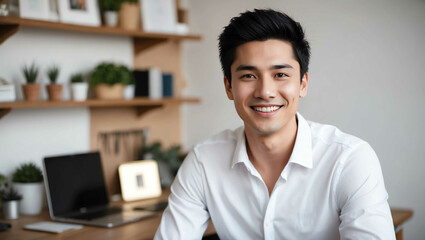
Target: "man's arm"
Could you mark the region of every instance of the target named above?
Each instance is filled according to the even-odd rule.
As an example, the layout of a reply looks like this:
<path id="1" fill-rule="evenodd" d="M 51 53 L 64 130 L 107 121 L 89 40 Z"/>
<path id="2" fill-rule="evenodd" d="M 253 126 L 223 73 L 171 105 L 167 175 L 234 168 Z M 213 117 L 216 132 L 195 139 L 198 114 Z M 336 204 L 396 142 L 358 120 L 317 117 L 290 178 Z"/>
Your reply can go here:
<path id="1" fill-rule="evenodd" d="M 354 149 L 348 158 L 341 164 L 339 169 L 340 173 L 335 192 L 336 200 L 340 210 L 340 218 L 341 222 L 339 228 L 341 239 L 377 239 L 388 240 L 395 239 L 394 227 L 390 210 L 387 200 L 388 196 L 385 187 L 381 169 L 378 158 L 372 148 L 367 143 L 362 143 L 358 148 Z"/>
<path id="2" fill-rule="evenodd" d="M 197 159 L 196 154 L 192 151 L 186 158 L 181 166 L 175 179 L 171 187 L 171 193 L 168 200 L 168 206 L 165 210 L 162 217 L 161 223 L 157 231 L 154 240 L 166 239 L 201 239 L 208 225 L 209 214 L 206 207 L 203 188 L 204 176 L 204 171 L 201 165 Z"/>

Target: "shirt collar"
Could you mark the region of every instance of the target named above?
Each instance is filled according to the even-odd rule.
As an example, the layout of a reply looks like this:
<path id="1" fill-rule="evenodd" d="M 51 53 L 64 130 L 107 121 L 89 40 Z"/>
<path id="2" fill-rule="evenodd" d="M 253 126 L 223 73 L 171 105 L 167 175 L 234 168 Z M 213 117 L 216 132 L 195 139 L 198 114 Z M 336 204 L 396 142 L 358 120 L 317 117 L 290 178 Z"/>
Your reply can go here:
<path id="1" fill-rule="evenodd" d="M 311 131 L 310 127 L 308 123 L 301 114 L 297 113 L 298 125 L 296 140 L 294 146 L 291 156 L 289 160 L 288 164 L 297 164 L 304 167 L 309 168 L 313 168 L 312 151 L 312 144 Z M 244 127 L 241 127 L 236 130 L 237 140 L 237 144 L 235 150 L 232 161 L 231 166 L 233 168 L 235 164 L 242 162 L 249 168 L 251 168 L 252 164 L 249 159 L 247 154 L 246 141 L 244 131 Z"/>

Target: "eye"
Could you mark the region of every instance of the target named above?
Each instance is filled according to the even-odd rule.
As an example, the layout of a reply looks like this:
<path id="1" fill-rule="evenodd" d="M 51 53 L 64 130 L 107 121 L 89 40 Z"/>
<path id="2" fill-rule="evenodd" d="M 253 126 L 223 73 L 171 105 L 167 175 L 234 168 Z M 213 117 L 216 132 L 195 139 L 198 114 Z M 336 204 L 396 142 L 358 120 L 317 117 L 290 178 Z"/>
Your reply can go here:
<path id="1" fill-rule="evenodd" d="M 278 73 L 274 76 L 277 78 L 283 78 L 287 76 L 286 74 L 282 73 Z"/>
<path id="2" fill-rule="evenodd" d="M 241 79 L 255 79 L 255 76 L 252 74 L 245 74 L 241 76 Z"/>

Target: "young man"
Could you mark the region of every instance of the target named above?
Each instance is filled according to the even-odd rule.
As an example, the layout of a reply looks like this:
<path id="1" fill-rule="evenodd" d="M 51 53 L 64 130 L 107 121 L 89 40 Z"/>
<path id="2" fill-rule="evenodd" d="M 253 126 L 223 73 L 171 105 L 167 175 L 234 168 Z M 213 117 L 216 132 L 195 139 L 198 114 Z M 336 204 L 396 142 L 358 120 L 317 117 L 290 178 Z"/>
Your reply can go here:
<path id="1" fill-rule="evenodd" d="M 182 165 L 172 186 L 168 207 L 165 211 L 155 239 L 201 239 L 211 217 L 218 235 L 222 239 L 396 239 L 379 161 L 372 148 L 365 142 L 353 136 L 344 133 L 332 126 L 307 121 L 297 112 L 299 99 L 307 95 L 308 82 L 309 44 L 304 38 L 304 33 L 300 25 L 285 14 L 271 10 L 256 10 L 244 13 L 232 20 L 219 37 L 220 58 L 224 74 L 224 84 L 228 98 L 233 101 L 238 114 L 244 122 L 244 126 L 234 131 L 225 131 L 195 146 Z"/>

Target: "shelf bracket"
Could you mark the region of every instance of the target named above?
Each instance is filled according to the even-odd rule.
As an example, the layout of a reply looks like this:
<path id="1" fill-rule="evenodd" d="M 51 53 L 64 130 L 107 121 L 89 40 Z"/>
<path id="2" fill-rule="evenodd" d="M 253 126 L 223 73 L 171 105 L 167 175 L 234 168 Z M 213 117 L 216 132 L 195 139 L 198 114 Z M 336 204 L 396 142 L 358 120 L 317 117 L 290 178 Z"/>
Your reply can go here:
<path id="1" fill-rule="evenodd" d="M 158 38 L 148 39 L 134 38 L 134 53 L 137 54 L 153 46 L 167 41 L 167 39 L 162 39 Z"/>
<path id="2" fill-rule="evenodd" d="M 21 25 L 19 24 L 0 24 L 0 44 L 1 44 L 6 40 L 13 35 L 20 29 Z"/>
<path id="3" fill-rule="evenodd" d="M 8 114 L 10 112 L 11 112 L 12 109 L 10 108 L 3 108 L 5 109 L 0 109 L 0 119 L 4 116 Z"/>
<path id="4" fill-rule="evenodd" d="M 138 117 L 140 117 L 149 111 L 162 107 L 162 103 L 161 105 L 149 106 L 138 106 L 137 109 L 137 113 Z"/>

